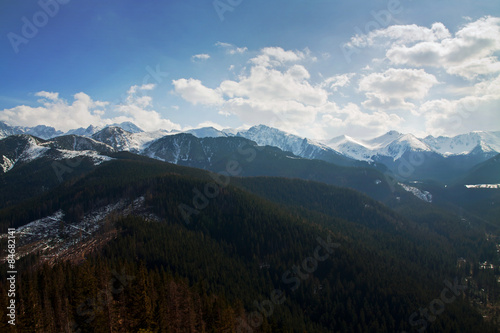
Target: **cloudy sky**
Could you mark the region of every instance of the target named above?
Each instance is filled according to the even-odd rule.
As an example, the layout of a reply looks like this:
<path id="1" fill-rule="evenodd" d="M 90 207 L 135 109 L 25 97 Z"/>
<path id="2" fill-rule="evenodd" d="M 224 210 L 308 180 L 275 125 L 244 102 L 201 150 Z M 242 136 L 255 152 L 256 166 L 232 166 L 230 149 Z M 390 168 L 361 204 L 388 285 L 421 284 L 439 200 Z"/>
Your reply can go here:
<path id="1" fill-rule="evenodd" d="M 477 130 L 500 131 L 500 6 L 497 1 L 359 0 L 272 0 L 173 0 L 169 1 L 93 0 L 27 0 L 23 1 L 3 1 L 0 5 L 0 120 L 12 125 L 32 126 L 43 123 L 64 131 L 74 128 L 130 121 L 146 130 L 165 129 L 186 129 L 204 126 L 240 128 L 264 124 L 314 139 L 326 139 L 345 134 L 358 138 L 369 138 L 392 130 L 419 135 L 452 135 Z"/>

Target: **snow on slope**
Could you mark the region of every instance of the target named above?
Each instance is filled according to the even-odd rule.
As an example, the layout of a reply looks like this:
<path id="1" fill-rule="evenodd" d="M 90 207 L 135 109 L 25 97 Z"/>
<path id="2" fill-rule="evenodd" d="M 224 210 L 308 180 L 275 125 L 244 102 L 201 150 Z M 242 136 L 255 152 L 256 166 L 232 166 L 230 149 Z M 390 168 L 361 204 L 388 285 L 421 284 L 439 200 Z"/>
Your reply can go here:
<path id="1" fill-rule="evenodd" d="M 111 160 L 110 156 L 102 155 L 94 150 L 73 150 L 54 148 L 51 141 L 40 141 L 34 137 L 27 135 L 22 135 L 17 137 L 12 137 L 12 139 L 19 149 L 9 158 L 3 155 L 0 157 L 0 168 L 4 173 L 10 171 L 18 162 L 28 163 L 34 160 L 50 155 L 51 158 L 57 160 L 64 159 L 68 159 L 81 156 L 90 158 L 95 165 L 101 164 L 102 162 Z"/>
<path id="2" fill-rule="evenodd" d="M 419 151 L 434 152 L 443 156 L 470 154 L 474 151 L 487 152 L 485 153 L 500 152 L 500 132 L 473 132 L 452 137 L 436 137 L 429 136 L 423 139 L 420 139 L 411 134 L 403 134 L 396 131 L 391 131 L 383 135 L 370 140 L 363 141 L 344 136 L 337 137 L 325 142 L 330 147 L 349 157 L 359 160 L 369 161 L 373 161 L 373 157 L 378 156 L 390 157 L 397 161 L 406 151 Z"/>
<path id="3" fill-rule="evenodd" d="M 204 127 L 202 128 L 189 130 L 184 133 L 189 133 L 199 138 L 214 137 L 225 137 L 229 136 L 228 134 L 223 131 L 218 130 L 213 127 Z"/>
<path id="4" fill-rule="evenodd" d="M 500 132 L 470 132 L 472 133 L 458 135 L 454 137 L 445 137 L 441 136 L 437 137 L 429 136 L 422 140 L 431 147 L 435 151 L 445 156 L 469 154 L 478 146 L 485 152 L 500 152 Z"/>
<path id="5" fill-rule="evenodd" d="M 0 167 L 3 171 L 5 173 L 9 171 L 14 166 L 15 162 L 3 155 L 2 154 L 2 158 L 0 160 Z"/>
<path id="6" fill-rule="evenodd" d="M 358 141 L 346 135 L 342 135 L 334 138 L 324 143 L 335 150 L 342 153 L 347 156 L 361 161 L 372 161 L 372 157 L 373 153 L 371 149 L 367 148 L 361 141 Z"/>
<path id="7" fill-rule="evenodd" d="M 403 187 L 403 189 L 411 193 L 418 198 L 422 200 L 427 202 L 432 203 L 432 195 L 430 192 L 426 191 L 422 191 L 419 189 L 415 187 L 410 186 L 402 183 L 398 183 Z"/>
<path id="8" fill-rule="evenodd" d="M 432 152 L 431 148 L 411 134 L 405 134 L 407 135 L 402 135 L 397 139 L 391 142 L 387 146 L 383 147 L 378 150 L 378 154 L 391 157 L 395 160 L 401 158 L 404 153 L 408 151 L 425 151 Z"/>
<path id="9" fill-rule="evenodd" d="M 272 146 L 277 147 L 284 151 L 288 151 L 298 156 L 306 158 L 314 158 L 317 153 L 322 150 L 327 151 L 333 149 L 324 144 L 310 139 L 298 137 L 298 136 L 284 132 L 280 130 L 262 125 L 258 125 L 250 128 L 246 131 L 241 131 L 237 133 L 237 135 L 251 140 L 262 146 Z"/>

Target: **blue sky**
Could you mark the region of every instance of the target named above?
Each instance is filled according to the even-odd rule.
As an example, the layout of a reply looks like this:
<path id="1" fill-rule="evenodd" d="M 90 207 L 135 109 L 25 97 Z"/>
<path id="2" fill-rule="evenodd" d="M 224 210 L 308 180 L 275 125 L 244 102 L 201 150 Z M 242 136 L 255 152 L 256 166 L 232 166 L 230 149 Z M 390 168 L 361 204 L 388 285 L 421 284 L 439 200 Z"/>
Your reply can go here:
<path id="1" fill-rule="evenodd" d="M 372 137 L 393 129 L 420 135 L 451 135 L 476 130 L 500 130 L 499 102 L 500 98 L 500 5 L 495 1 L 415 1 L 405 0 L 367 1 L 227 0 L 205 1 L 127 1 L 32 0 L 19 2 L 3 2 L 0 6 L 0 120 L 13 125 L 31 126 L 44 123 L 62 130 L 131 120 L 145 130 L 166 129 L 183 129 L 211 125 L 219 128 L 246 127 L 262 123 L 300 135 L 318 139 L 325 139 L 344 134 L 360 138 Z"/>

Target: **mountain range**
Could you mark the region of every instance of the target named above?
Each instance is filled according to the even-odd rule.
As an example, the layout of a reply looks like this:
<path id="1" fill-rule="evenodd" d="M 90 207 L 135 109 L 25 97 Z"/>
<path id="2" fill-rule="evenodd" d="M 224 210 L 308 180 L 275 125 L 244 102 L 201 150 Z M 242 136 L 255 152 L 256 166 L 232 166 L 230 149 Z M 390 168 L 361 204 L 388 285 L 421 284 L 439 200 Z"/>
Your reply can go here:
<path id="1" fill-rule="evenodd" d="M 432 137 L 418 138 L 411 134 L 403 134 L 396 131 L 392 131 L 370 140 L 359 140 L 343 135 L 322 142 L 301 137 L 262 125 L 255 126 L 243 131 L 237 131 L 232 129 L 218 130 L 212 127 L 194 129 L 183 132 L 162 130 L 151 132 L 146 132 L 129 122 L 107 126 L 103 128 L 92 126 L 71 130 L 65 133 L 43 125 L 32 127 L 12 127 L 0 121 L 0 138 L 16 134 L 27 134 L 43 139 L 72 135 L 87 137 L 106 144 L 116 151 L 129 151 L 175 163 L 179 160 L 174 157 L 180 154 L 180 145 L 166 137 L 181 134 L 190 134 L 200 139 L 241 137 L 251 140 L 261 146 L 272 146 L 306 159 L 321 160 L 341 166 L 374 167 L 382 171 L 390 171 L 397 179 L 405 181 L 414 180 L 428 180 L 451 181 L 477 165 L 491 158 L 500 152 L 500 132 L 473 132 L 452 137 Z M 167 158 L 166 149 L 171 152 Z M 3 166 L 8 163 L 4 157 Z"/>
<path id="2" fill-rule="evenodd" d="M 372 151 L 369 159 L 358 159 L 336 150 L 336 143 L 353 141 L 345 137 L 328 143 L 310 140 L 261 125 L 242 131 L 201 128 L 185 132 L 163 131 L 146 132 L 129 124 L 100 128 L 90 127 L 46 138 L 34 135 L 32 129 L 0 139 L 0 232 L 16 227 L 19 279 L 18 331 L 135 331 L 222 332 L 247 331 L 256 313 L 267 316 L 253 332 L 313 332 L 378 332 L 410 330 L 430 326 L 429 332 L 449 331 L 460 332 L 495 332 L 500 305 L 498 301 L 498 270 L 480 268 L 485 263 L 500 266 L 498 243 L 500 192 L 495 189 L 468 188 L 465 184 L 500 183 L 499 165 L 500 153 L 479 163 L 495 150 L 495 133 L 474 133 L 456 140 L 426 138 L 428 142 L 395 132 L 350 146 Z M 430 303 L 453 277 L 468 287 L 434 323 L 414 311 Z M 116 294 L 106 292 L 116 281 L 116 271 L 135 279 Z M 7 300 L 7 278 L 5 269 L 0 271 L 0 299 Z M 317 259 L 318 244 L 335 244 L 335 248 L 319 251 L 332 258 L 325 261 Z M 286 302 L 270 303 L 274 290 L 283 290 Z M 457 176 L 451 181 L 439 179 L 439 174 L 450 173 L 450 164 Z M 456 165 L 461 157 L 469 157 L 471 168 Z M 435 179 L 415 181 L 418 175 Z M 6 304 L 0 308 L 0 315 L 6 316 Z M 5 133 L 14 131 L 3 123 Z M 457 149 L 447 154 L 452 145 Z"/>

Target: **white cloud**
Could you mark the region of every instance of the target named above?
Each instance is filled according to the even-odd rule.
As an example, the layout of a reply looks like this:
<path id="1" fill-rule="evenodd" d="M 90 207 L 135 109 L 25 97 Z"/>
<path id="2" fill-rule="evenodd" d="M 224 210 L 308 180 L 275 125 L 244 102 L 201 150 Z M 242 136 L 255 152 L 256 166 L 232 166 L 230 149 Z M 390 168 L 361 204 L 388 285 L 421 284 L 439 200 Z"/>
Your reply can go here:
<path id="1" fill-rule="evenodd" d="M 500 65 L 495 53 L 500 51 L 500 18 L 492 17 L 484 17 L 474 22 L 470 22 L 459 30 L 454 37 L 448 37 L 441 40 L 431 41 L 426 41 L 412 45 L 404 45 L 394 44 L 386 53 L 387 58 L 394 64 L 421 67 L 429 66 L 436 67 L 442 67 L 450 74 L 461 76 L 468 79 L 474 79 L 479 75 L 490 74 L 500 72 Z"/>
<path id="2" fill-rule="evenodd" d="M 360 91 L 364 91 L 367 98 L 365 102 L 362 103 L 364 107 L 371 109 L 411 109 L 416 106 L 412 103 L 407 101 L 407 99 L 420 100 L 425 97 L 432 86 L 438 83 L 437 79 L 432 75 L 427 73 L 421 69 L 397 69 L 391 68 L 382 73 L 373 73 L 365 76 L 360 80 L 359 87 Z"/>
<path id="3" fill-rule="evenodd" d="M 139 85 L 135 85 L 131 86 L 127 92 L 127 94 L 134 94 L 138 92 L 139 91 L 144 91 L 153 90 L 156 86 L 156 84 L 152 84 L 144 84 L 140 86 Z"/>
<path id="4" fill-rule="evenodd" d="M 42 106 L 34 107 L 22 105 L 9 109 L 0 110 L 0 120 L 16 126 L 28 126 L 45 125 L 54 127 L 59 130 L 65 131 L 81 127 L 87 127 L 91 125 L 103 126 L 109 124 L 130 121 L 142 128 L 146 130 L 169 129 L 180 129 L 180 126 L 163 117 L 156 110 L 151 110 L 152 102 L 152 97 L 138 93 L 154 89 L 155 85 L 150 84 L 139 86 L 132 86 L 127 92 L 127 97 L 124 104 L 111 106 L 117 111 L 124 115 L 112 118 L 106 117 L 106 108 L 110 107 L 108 102 L 100 101 L 95 101 L 88 95 L 82 92 L 78 93 L 73 96 L 74 100 L 71 104 L 65 100 L 60 98 L 57 92 L 49 93 L 42 91 L 34 95 L 45 98 L 45 100 L 41 100 Z"/>
<path id="5" fill-rule="evenodd" d="M 33 107 L 22 105 L 0 111 L 0 120 L 4 121 L 12 125 L 27 126 L 45 125 L 54 127 L 61 130 L 66 131 L 70 129 L 85 126 L 92 124 L 97 125 L 102 125 L 105 123 L 102 119 L 98 111 L 103 106 L 103 102 L 97 102 L 92 100 L 89 96 L 82 92 L 78 93 L 73 96 L 74 100 L 71 104 L 59 98 L 57 93 L 49 93 L 41 91 L 34 95 L 47 98 L 43 106 Z"/>
<path id="6" fill-rule="evenodd" d="M 250 59 L 250 62 L 255 65 L 266 67 L 275 67 L 283 65 L 287 63 L 291 63 L 300 61 L 310 57 L 311 60 L 315 61 L 317 59 L 310 56 L 310 52 L 307 48 L 304 52 L 300 51 L 285 50 L 280 47 L 267 47 L 262 49 L 257 57 Z"/>
<path id="7" fill-rule="evenodd" d="M 52 100 L 57 100 L 59 96 L 60 95 L 56 92 L 51 92 L 42 91 L 35 93 L 35 96 L 37 96 Z"/>
<path id="8" fill-rule="evenodd" d="M 348 73 L 344 74 L 341 74 L 337 75 L 327 78 L 322 82 L 321 86 L 323 87 L 327 87 L 332 90 L 336 91 L 340 88 L 348 86 L 351 82 L 351 80 L 355 75 L 355 73 Z"/>
<path id="9" fill-rule="evenodd" d="M 199 104 L 206 105 L 217 105 L 222 103 L 223 101 L 221 94 L 217 91 L 213 89 L 208 88 L 203 85 L 200 80 L 189 78 L 191 79 L 183 79 L 173 80 L 172 83 L 174 85 L 175 91 L 178 94 L 184 99 L 195 105 Z"/>
<path id="10" fill-rule="evenodd" d="M 405 44 L 417 42 L 429 42 L 438 41 L 450 37 L 450 33 L 446 27 L 441 23 L 434 23 L 431 28 L 421 27 L 414 24 L 412 25 L 394 25 L 384 29 L 376 30 L 364 35 L 357 35 L 353 36 L 347 46 L 352 47 L 365 47 L 375 45 L 388 45 L 393 43 L 398 44 Z"/>
<path id="11" fill-rule="evenodd" d="M 256 66 L 252 67 L 248 76 L 239 76 L 238 81 L 224 80 L 220 85 L 220 89 L 223 94 L 231 99 L 232 98 L 240 97 L 260 101 L 295 101 L 302 104 L 318 106 L 324 104 L 328 97 L 326 91 L 320 87 L 312 86 L 308 80 L 310 76 L 307 70 L 302 65 L 292 65 L 285 70 L 287 71 L 281 71 L 260 66 Z"/>
<path id="12" fill-rule="evenodd" d="M 242 54 L 249 50 L 248 49 L 247 47 L 236 47 L 235 45 L 228 43 L 221 42 L 217 42 L 215 45 L 226 49 L 226 52 L 231 55 L 240 54 Z"/>
<path id="13" fill-rule="evenodd" d="M 148 84 L 140 86 L 132 86 L 128 91 L 128 95 L 126 99 L 126 103 L 117 105 L 113 108 L 124 115 L 113 118 L 112 123 L 119 123 L 129 121 L 134 123 L 138 126 L 146 131 L 162 129 L 168 130 L 177 129 L 181 129 L 180 125 L 176 124 L 169 120 L 164 118 L 156 111 L 151 109 L 152 107 L 152 97 L 144 95 L 143 91 L 153 90 L 157 86 L 153 84 Z M 141 91 L 141 95 L 137 93 Z"/>
<path id="14" fill-rule="evenodd" d="M 378 134 L 402 122 L 399 116 L 381 111 L 373 112 L 365 112 L 353 103 L 341 109 L 334 101 L 330 100 L 331 90 L 335 91 L 339 87 L 348 86 L 355 73 L 341 74 L 328 78 L 317 84 L 313 84 L 310 73 L 305 66 L 297 63 L 306 59 L 314 60 L 308 52 L 287 51 L 280 48 L 265 48 L 255 57 L 250 60 L 252 66 L 234 80 L 224 80 L 214 89 L 204 86 L 201 81 L 194 79 L 181 79 L 173 81 L 175 92 L 191 103 L 216 107 L 221 115 L 235 115 L 246 125 L 264 124 L 282 129 L 292 133 L 318 138 L 330 138 L 332 131 L 341 129 L 351 133 Z M 399 74 L 400 79 L 411 79 L 425 77 L 426 73 L 415 69 L 415 74 L 394 70 L 384 74 L 390 78 Z M 405 92 L 402 97 L 417 96 L 419 92 Z M 384 83 L 389 88 L 389 83 Z M 422 83 L 421 79 L 417 84 Z"/>
<path id="15" fill-rule="evenodd" d="M 194 61 L 200 61 L 207 60 L 211 57 L 210 56 L 209 54 L 196 54 L 191 57 L 191 59 L 194 63 Z"/>
<path id="16" fill-rule="evenodd" d="M 498 124 L 500 124 L 500 114 L 498 110 L 500 107 L 500 76 L 492 79 L 477 83 L 474 87 L 469 87 L 467 96 L 453 100 L 442 98 L 428 101 L 422 104 L 418 110 L 418 114 L 424 118 L 427 132 L 433 135 L 451 135 L 458 134 L 474 130 L 498 130 Z"/>

